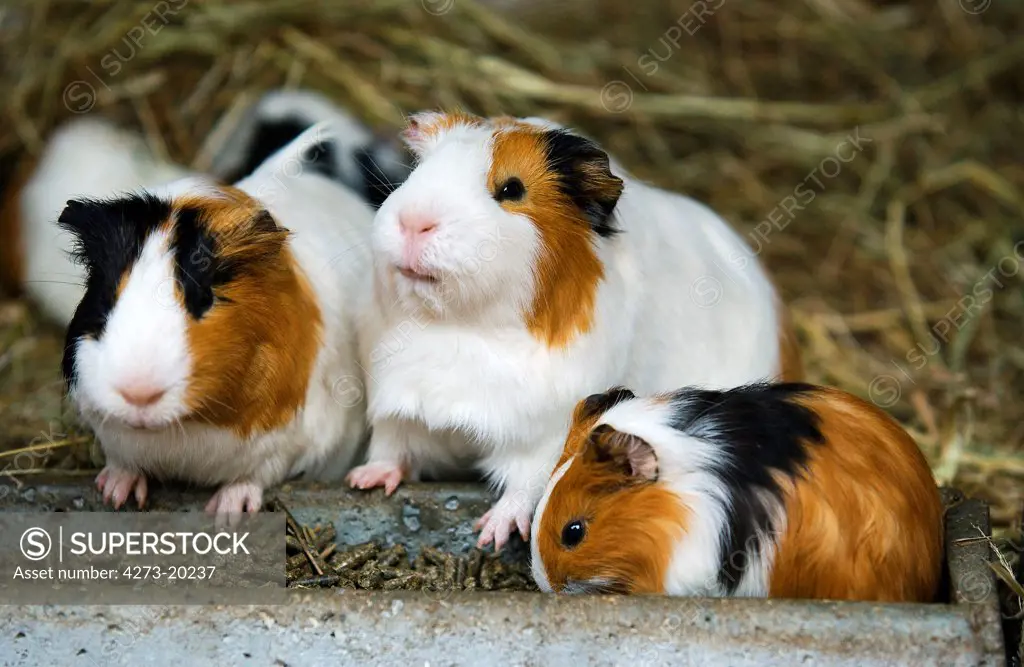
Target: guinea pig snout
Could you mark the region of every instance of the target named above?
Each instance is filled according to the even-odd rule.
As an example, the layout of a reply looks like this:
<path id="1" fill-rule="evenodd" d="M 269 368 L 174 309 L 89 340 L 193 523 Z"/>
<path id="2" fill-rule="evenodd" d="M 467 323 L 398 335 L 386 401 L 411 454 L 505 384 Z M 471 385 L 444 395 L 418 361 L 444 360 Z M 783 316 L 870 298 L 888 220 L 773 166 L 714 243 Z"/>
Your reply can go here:
<path id="1" fill-rule="evenodd" d="M 154 382 L 140 381 L 134 381 L 127 383 L 123 383 L 115 387 L 115 391 L 130 405 L 141 408 L 150 406 L 159 402 L 167 394 L 167 389 L 158 385 Z"/>
<path id="2" fill-rule="evenodd" d="M 422 212 L 402 211 L 398 218 L 403 243 L 402 257 L 405 268 L 417 269 L 424 248 L 435 233 L 438 227 L 438 222 L 436 217 Z"/>
<path id="3" fill-rule="evenodd" d="M 437 221 L 435 217 L 424 214 L 405 211 L 399 215 L 399 223 L 403 236 L 407 238 L 427 237 L 437 229 Z"/>

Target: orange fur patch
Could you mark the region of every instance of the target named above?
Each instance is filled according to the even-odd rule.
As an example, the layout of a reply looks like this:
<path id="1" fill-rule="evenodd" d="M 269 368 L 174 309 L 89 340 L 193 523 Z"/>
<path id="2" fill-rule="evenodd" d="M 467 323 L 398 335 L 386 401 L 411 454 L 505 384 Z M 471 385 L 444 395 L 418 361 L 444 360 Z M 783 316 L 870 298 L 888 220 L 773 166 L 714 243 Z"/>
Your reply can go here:
<path id="1" fill-rule="evenodd" d="M 779 544 L 770 583 L 771 597 L 882 601 L 933 602 L 941 575 L 943 548 L 943 512 L 940 497 L 929 467 L 914 440 L 893 420 L 879 408 L 839 390 L 824 389 L 801 401 L 820 415 L 827 445 L 810 447 L 809 467 L 803 479 L 784 481 L 787 527 Z"/>
<path id="2" fill-rule="evenodd" d="M 220 301 L 199 320 L 189 320 L 188 337 L 193 366 L 187 399 L 196 419 L 235 431 L 241 438 L 288 424 L 303 405 L 322 334 L 321 314 L 311 287 L 285 244 L 287 231 L 253 227 L 254 220 L 265 213 L 260 204 L 237 189 L 223 188 L 226 199 L 190 197 L 175 201 L 175 208 L 198 207 L 204 211 L 203 223 L 216 240 L 218 261 L 244 262 L 245 270 L 214 290 Z"/>
<path id="3" fill-rule="evenodd" d="M 568 581 L 605 580 L 612 591 L 640 594 L 664 593 L 664 583 L 674 546 L 685 530 L 688 513 L 678 496 L 655 482 L 641 481 L 611 466 L 593 461 L 586 454 L 593 426 L 599 414 L 573 424 L 559 466 L 571 457 L 575 458 L 549 496 L 535 539 L 550 583 L 555 591 L 560 591 Z M 570 550 L 561 544 L 562 527 L 573 520 L 584 520 L 587 532 L 582 542 Z"/>
<path id="4" fill-rule="evenodd" d="M 473 127 L 482 125 L 485 120 L 474 115 L 460 111 L 443 112 L 427 116 L 417 115 L 410 117 L 408 131 L 413 131 L 422 137 L 431 137 L 459 126 L 468 126 Z M 430 118 L 429 122 L 423 119 Z"/>
<path id="5" fill-rule="evenodd" d="M 581 218 L 579 210 L 559 189 L 558 177 L 548 169 L 542 131 L 522 124 L 496 132 L 494 139 L 491 168 L 488 178 L 488 187 L 493 193 L 509 177 L 518 177 L 524 185 L 526 193 L 522 200 L 501 202 L 501 206 L 507 211 L 528 216 L 538 229 L 541 239 L 541 254 L 537 260 L 535 296 L 524 318 L 532 335 L 552 348 L 565 347 L 578 335 L 589 331 L 592 325 L 598 284 L 605 274 L 595 249 L 589 224 Z"/>
<path id="6" fill-rule="evenodd" d="M 33 174 L 36 164 L 34 159 L 24 158 L 15 169 L 11 179 L 5 186 L 5 190 L 0 207 L 0 293 L 15 296 L 20 293 L 25 270 L 24 263 L 24 250 L 22 243 L 21 197 L 23 190 Z"/>
<path id="7" fill-rule="evenodd" d="M 587 437 L 602 413 L 593 414 L 588 417 L 583 416 L 587 399 L 580 399 L 574 409 L 571 426 L 563 448 L 563 451 L 554 469 L 558 469 L 572 456 L 580 450 Z"/>

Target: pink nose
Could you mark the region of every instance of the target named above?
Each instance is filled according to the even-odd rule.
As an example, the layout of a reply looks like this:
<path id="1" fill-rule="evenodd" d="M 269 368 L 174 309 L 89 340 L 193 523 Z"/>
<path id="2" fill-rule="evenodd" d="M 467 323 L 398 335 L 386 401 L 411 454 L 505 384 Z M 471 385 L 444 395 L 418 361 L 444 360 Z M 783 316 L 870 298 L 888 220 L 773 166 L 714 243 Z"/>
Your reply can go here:
<path id="1" fill-rule="evenodd" d="M 149 386 L 140 385 L 117 389 L 118 393 L 122 396 L 127 403 L 137 407 L 144 407 L 152 405 L 156 403 L 166 394 L 166 390 L 156 388 Z"/>
<path id="2" fill-rule="evenodd" d="M 399 215 L 399 222 L 403 235 L 410 236 L 414 238 L 428 235 L 435 231 L 437 226 L 436 219 L 422 214 L 405 212 Z"/>

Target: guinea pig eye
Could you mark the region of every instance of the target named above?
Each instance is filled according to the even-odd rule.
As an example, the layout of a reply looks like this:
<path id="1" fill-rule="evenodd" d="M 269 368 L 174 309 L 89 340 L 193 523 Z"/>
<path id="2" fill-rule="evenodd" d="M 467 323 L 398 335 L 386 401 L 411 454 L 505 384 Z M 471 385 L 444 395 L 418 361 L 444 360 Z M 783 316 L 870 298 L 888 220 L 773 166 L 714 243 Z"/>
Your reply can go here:
<path id="1" fill-rule="evenodd" d="M 562 530 L 561 539 L 562 545 L 566 548 L 570 549 L 574 548 L 580 544 L 584 538 L 586 533 L 585 525 L 582 520 L 573 520 L 566 524 Z"/>
<path id="2" fill-rule="evenodd" d="M 505 181 L 498 189 L 494 197 L 498 202 L 511 201 L 517 201 L 522 199 L 525 194 L 525 187 L 519 178 L 513 177 Z"/>

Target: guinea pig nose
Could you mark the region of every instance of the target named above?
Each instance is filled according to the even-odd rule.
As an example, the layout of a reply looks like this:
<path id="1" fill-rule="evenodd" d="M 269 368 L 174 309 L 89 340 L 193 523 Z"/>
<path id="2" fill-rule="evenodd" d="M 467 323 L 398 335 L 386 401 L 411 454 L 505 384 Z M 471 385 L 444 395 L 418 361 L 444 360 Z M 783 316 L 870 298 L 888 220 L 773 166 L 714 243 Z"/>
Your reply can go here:
<path id="1" fill-rule="evenodd" d="M 403 234 L 415 236 L 425 235 L 429 234 L 435 230 L 437 226 L 437 221 L 432 217 L 422 214 L 405 212 L 399 215 L 399 223 L 402 230 Z"/>
<path id="2" fill-rule="evenodd" d="M 152 405 L 159 401 L 166 394 L 166 390 L 150 386 L 140 385 L 123 388 L 118 388 L 117 390 L 127 403 L 137 407 L 144 407 Z"/>

